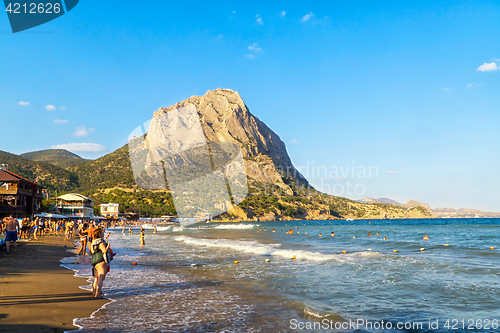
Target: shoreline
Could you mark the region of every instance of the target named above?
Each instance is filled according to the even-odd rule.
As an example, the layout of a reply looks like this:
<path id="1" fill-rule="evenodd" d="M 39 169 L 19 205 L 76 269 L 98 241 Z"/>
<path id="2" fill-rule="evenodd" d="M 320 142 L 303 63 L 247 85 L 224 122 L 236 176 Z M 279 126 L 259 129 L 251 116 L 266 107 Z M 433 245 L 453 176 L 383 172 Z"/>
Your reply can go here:
<path id="1" fill-rule="evenodd" d="M 111 300 L 105 299 L 95 299 L 88 291 L 82 290 L 80 286 L 88 284 L 87 278 L 75 276 L 75 272 L 62 266 L 61 259 L 68 257 L 76 257 L 76 255 L 68 250 L 74 249 L 73 240 L 69 242 L 63 242 L 64 234 L 55 236 L 45 236 L 40 239 L 27 242 L 18 242 L 17 253 L 7 254 L 4 248 L 0 251 L 0 325 L 3 331 L 30 332 L 61 332 L 80 329 L 73 324 L 75 318 L 84 318 L 89 316 Z"/>

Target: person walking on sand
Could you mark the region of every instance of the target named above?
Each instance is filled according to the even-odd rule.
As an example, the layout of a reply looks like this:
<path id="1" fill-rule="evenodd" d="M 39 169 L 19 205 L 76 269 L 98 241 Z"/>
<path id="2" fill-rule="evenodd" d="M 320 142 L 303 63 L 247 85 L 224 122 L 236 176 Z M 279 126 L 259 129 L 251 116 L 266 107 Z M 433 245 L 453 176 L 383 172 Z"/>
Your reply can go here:
<path id="1" fill-rule="evenodd" d="M 140 245 L 143 246 L 145 245 L 145 230 L 141 227 L 140 241 Z"/>
<path id="2" fill-rule="evenodd" d="M 29 220 L 28 218 L 24 218 L 21 223 L 21 229 L 20 238 L 23 239 L 29 239 L 28 231 L 29 229 Z"/>
<path id="3" fill-rule="evenodd" d="M 92 285 L 92 293 L 94 297 L 99 298 L 103 298 L 102 288 L 105 277 L 109 269 L 111 258 L 109 250 L 109 246 L 103 238 L 104 232 L 102 228 L 99 227 L 94 230 L 93 239 L 90 249 L 92 254 L 92 258 L 91 263 L 93 267 L 93 275 L 94 277 Z"/>
<path id="4" fill-rule="evenodd" d="M 64 227 L 65 229 L 65 236 L 64 241 L 68 241 L 72 240 L 70 238 L 70 230 L 71 226 L 69 221 L 67 222 L 66 222 Z"/>
<path id="5" fill-rule="evenodd" d="M 10 216 L 11 217 L 5 217 L 3 221 L 6 226 L 7 233 L 6 236 L 5 240 L 6 244 L 6 252 L 10 254 L 10 243 L 13 242 L 13 250 L 14 254 L 16 252 L 17 244 L 17 236 L 18 228 L 20 231 L 21 227 L 18 221 Z"/>
<path id="6" fill-rule="evenodd" d="M 157 229 L 155 224 L 153 231 L 153 234 L 157 234 Z"/>
<path id="7" fill-rule="evenodd" d="M 87 230 L 88 243 L 92 243 L 94 231 L 95 230 L 95 226 L 93 222 L 91 220 L 89 223 L 89 226 Z"/>
<path id="8" fill-rule="evenodd" d="M 129 229 L 129 235 L 132 235 L 132 226 L 130 226 Z"/>
<path id="9" fill-rule="evenodd" d="M 79 235 L 81 243 L 81 247 L 79 253 L 77 254 L 85 256 L 87 251 L 86 252 L 87 244 L 87 237 L 88 231 L 87 226 L 88 226 L 86 222 L 82 224 L 79 229 Z"/>
<path id="10" fill-rule="evenodd" d="M 35 240 L 37 239 L 38 225 L 39 221 L 38 223 L 38 216 L 32 223 L 33 235 Z"/>

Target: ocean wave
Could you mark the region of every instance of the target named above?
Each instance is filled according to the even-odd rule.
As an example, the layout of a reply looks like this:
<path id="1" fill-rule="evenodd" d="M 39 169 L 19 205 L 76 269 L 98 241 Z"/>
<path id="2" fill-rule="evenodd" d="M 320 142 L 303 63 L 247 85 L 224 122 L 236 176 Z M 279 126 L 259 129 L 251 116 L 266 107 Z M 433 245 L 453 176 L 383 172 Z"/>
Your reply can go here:
<path id="1" fill-rule="evenodd" d="M 317 321 L 319 321 L 323 319 L 327 319 L 332 321 L 335 322 L 344 322 L 346 321 L 343 317 L 336 313 L 331 312 L 331 309 L 330 311 L 326 311 L 306 305 L 304 305 L 303 314 L 304 312 L 304 317 L 307 319 L 311 319 Z"/>
<path id="2" fill-rule="evenodd" d="M 262 255 L 277 256 L 290 259 L 295 256 L 296 259 L 319 261 L 334 260 L 339 260 L 338 255 L 328 255 L 316 252 L 312 252 L 303 250 L 296 250 L 276 249 L 282 244 L 262 244 L 255 241 L 242 241 L 222 239 L 201 239 L 184 236 L 178 236 L 175 240 L 193 245 L 215 248 L 225 248 L 247 253 Z"/>
<path id="3" fill-rule="evenodd" d="M 173 226 L 171 225 L 169 226 L 158 226 L 156 227 L 157 231 L 166 231 L 172 229 Z M 154 225 L 148 224 L 143 224 L 142 227 L 147 230 L 152 230 L 154 229 Z"/>
<path id="4" fill-rule="evenodd" d="M 222 224 L 214 227 L 212 228 L 217 229 L 251 229 L 259 225 L 251 224 Z"/>

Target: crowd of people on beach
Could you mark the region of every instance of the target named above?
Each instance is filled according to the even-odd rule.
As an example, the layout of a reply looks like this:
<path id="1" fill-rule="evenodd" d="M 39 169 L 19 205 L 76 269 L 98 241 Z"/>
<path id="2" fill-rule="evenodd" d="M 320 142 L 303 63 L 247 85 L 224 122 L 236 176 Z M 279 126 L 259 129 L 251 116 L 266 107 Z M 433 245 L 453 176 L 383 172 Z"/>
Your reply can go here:
<path id="1" fill-rule="evenodd" d="M 10 245 L 13 245 L 13 252 L 16 252 L 17 244 L 17 240 L 20 239 L 28 240 L 32 238 L 37 239 L 47 234 L 60 234 L 61 230 L 66 229 L 66 235 L 65 240 L 69 241 L 72 237 L 72 234 L 75 222 L 71 221 L 64 221 L 48 220 L 37 217 L 33 219 L 26 217 L 20 220 L 16 219 L 11 216 L 7 216 L 0 223 L 0 234 L 6 234 L 5 241 L 6 249 L 7 253 L 10 253 Z"/>
<path id="2" fill-rule="evenodd" d="M 50 235 L 61 235 L 64 231 L 64 242 L 73 242 L 74 237 L 78 237 L 80 241 L 80 247 L 77 252 L 79 256 L 91 255 L 92 273 L 93 278 L 91 290 L 94 297 L 99 298 L 103 298 L 102 288 L 106 275 L 110 270 L 110 263 L 116 254 L 110 249 L 109 236 L 109 232 L 105 238 L 105 227 L 112 227 L 123 226 L 123 234 L 125 234 L 126 223 L 122 221 L 121 222 L 107 221 L 103 222 L 63 219 L 53 219 L 36 217 L 32 219 L 28 217 L 21 219 L 16 219 L 10 216 L 0 220 L 0 234 L 5 234 L 5 244 L 7 253 L 11 253 L 11 245 L 13 247 L 12 252 L 16 252 L 18 239 L 28 240 L 33 239 L 40 239 L 45 236 Z M 145 231 L 141 225 L 140 240 L 141 247 L 145 245 Z M 132 235 L 132 227 L 139 223 L 136 221 L 128 224 L 129 228 L 129 234 Z M 75 263 L 79 262 L 75 258 Z M 154 232 L 156 234 L 156 226 Z"/>

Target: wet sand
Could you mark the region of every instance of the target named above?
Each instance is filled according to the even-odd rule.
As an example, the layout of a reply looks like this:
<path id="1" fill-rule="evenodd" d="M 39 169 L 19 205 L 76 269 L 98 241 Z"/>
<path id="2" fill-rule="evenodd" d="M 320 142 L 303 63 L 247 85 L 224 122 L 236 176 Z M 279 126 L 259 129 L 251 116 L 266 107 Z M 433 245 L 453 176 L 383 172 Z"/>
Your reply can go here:
<path id="1" fill-rule="evenodd" d="M 32 240 L 28 242 L 18 242 L 17 253 L 7 254 L 5 248 L 0 249 L 0 332 L 62 332 L 79 328 L 73 325 L 73 318 L 88 317 L 95 311 L 108 301 L 91 297 L 90 291 L 80 290 L 79 286 L 88 285 L 87 279 L 74 276 L 74 272 L 60 266 L 60 259 L 75 255 L 67 251 L 74 248 L 71 242 L 63 242 L 64 236 L 46 236 L 39 240 Z"/>

